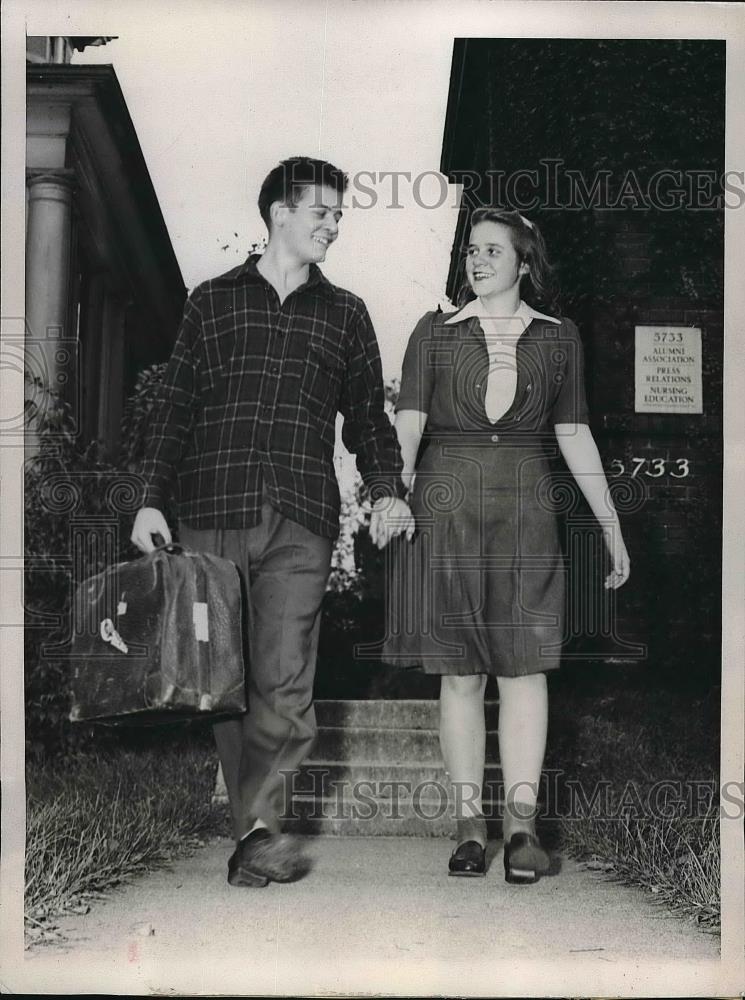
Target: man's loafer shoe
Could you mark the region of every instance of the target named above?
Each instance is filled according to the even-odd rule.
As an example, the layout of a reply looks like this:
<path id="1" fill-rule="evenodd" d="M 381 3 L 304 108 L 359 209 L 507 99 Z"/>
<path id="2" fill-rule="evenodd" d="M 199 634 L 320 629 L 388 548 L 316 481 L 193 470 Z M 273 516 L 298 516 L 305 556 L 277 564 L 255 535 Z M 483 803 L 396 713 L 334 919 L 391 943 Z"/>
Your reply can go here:
<path id="1" fill-rule="evenodd" d="M 470 840 L 458 845 L 450 857 L 448 874 L 452 876 L 464 876 L 469 877 L 484 876 L 486 868 L 485 861 L 485 849 L 476 841 Z"/>
<path id="2" fill-rule="evenodd" d="M 504 857 L 505 881 L 512 884 L 531 884 L 537 881 L 541 876 L 548 873 L 550 866 L 550 859 L 535 835 L 525 832 L 517 832 L 504 845 Z"/>
<path id="3" fill-rule="evenodd" d="M 290 837 L 272 833 L 263 827 L 254 831 L 239 842 L 228 863 L 228 881 L 230 885 L 244 887 L 262 887 L 267 885 L 269 881 L 288 882 L 298 879 L 309 871 L 309 863 L 307 858 L 301 854 L 296 842 Z"/>

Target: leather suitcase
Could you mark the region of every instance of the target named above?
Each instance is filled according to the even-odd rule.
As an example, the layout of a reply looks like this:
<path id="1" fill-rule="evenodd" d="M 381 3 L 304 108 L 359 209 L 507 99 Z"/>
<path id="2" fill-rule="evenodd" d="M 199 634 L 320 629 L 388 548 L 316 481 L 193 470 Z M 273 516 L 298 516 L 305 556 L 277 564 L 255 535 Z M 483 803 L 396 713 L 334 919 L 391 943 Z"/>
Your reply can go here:
<path id="1" fill-rule="evenodd" d="M 114 565 L 81 584 L 75 593 L 71 676 L 72 698 L 71 721 L 156 722 L 214 714 L 237 714 L 246 710 L 241 619 L 241 588 L 237 569 L 232 562 L 171 544 L 132 562 Z"/>

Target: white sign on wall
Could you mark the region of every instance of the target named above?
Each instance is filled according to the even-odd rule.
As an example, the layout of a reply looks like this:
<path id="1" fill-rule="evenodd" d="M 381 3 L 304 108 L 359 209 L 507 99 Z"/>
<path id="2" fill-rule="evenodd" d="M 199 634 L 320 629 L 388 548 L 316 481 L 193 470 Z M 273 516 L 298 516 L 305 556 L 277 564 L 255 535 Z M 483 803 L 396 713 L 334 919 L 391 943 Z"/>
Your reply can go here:
<path id="1" fill-rule="evenodd" d="M 641 413 L 702 413 L 702 345 L 700 328 L 668 326 L 636 326 L 635 331 L 635 411 Z"/>

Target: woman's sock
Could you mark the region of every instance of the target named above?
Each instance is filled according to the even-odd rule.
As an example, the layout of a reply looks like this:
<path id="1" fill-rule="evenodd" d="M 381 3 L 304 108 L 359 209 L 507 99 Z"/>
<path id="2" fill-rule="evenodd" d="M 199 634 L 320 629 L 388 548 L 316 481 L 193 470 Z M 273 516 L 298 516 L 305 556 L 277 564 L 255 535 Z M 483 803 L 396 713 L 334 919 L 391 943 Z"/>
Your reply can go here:
<path id="1" fill-rule="evenodd" d="M 486 845 L 487 837 L 486 821 L 483 816 L 478 816 L 461 819 L 457 819 L 456 824 L 457 828 L 456 837 L 458 845 L 462 844 L 468 841 L 476 841 L 484 849 Z"/>

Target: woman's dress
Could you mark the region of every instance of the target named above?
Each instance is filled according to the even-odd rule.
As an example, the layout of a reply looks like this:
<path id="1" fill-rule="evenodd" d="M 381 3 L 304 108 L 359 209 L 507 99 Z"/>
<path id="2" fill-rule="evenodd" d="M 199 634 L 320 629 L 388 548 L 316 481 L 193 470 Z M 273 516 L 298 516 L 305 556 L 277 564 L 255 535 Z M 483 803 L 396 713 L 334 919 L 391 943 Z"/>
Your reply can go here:
<path id="1" fill-rule="evenodd" d="M 559 453 L 553 425 L 587 423 L 581 339 L 573 322 L 542 315 L 521 302 L 516 318 L 524 331 L 501 343 L 493 339 L 479 299 L 456 313 L 427 313 L 418 323 L 407 346 L 397 410 L 418 410 L 428 414 L 410 501 L 417 525 L 414 540 L 396 539 L 390 546 L 387 601 L 387 630 L 382 659 L 400 666 L 419 666 L 428 673 L 518 676 L 555 669 L 559 664 L 564 631 L 565 567 L 559 538 L 551 460 Z"/>

